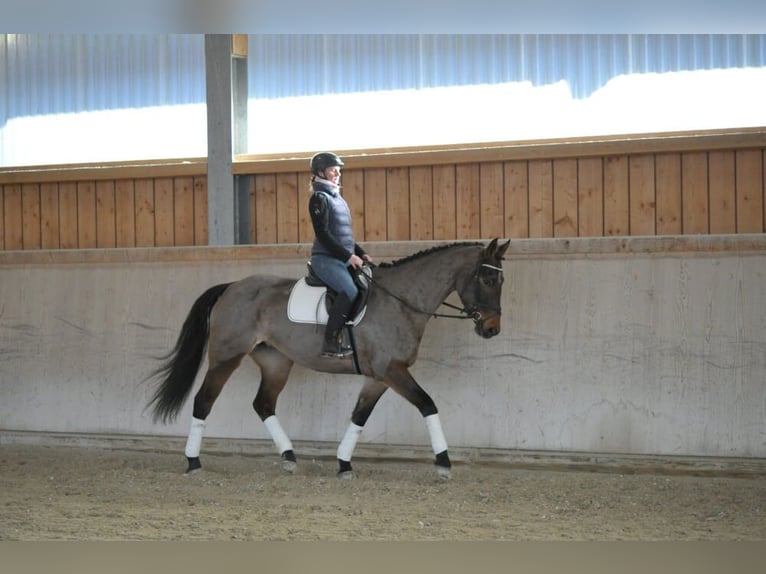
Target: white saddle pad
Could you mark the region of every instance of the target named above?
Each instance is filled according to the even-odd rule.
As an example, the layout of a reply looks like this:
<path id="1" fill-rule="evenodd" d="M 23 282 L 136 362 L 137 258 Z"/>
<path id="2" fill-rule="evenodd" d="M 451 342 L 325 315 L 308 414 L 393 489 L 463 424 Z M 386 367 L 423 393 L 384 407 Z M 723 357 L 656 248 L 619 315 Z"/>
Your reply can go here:
<path id="1" fill-rule="evenodd" d="M 320 324 L 326 324 L 329 316 L 326 307 L 326 287 L 321 287 L 311 286 L 306 283 L 305 278 L 301 278 L 296 283 L 291 291 L 288 303 L 287 311 L 289 320 L 297 323 Z M 366 311 L 365 306 L 353 320 L 348 322 L 355 326 L 360 322 Z"/>

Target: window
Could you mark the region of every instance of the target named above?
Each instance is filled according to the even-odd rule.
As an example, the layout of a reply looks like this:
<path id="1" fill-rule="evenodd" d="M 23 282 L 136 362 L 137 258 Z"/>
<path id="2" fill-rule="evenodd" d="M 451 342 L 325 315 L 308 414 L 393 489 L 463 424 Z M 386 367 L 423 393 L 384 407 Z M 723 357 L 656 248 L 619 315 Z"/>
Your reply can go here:
<path id="1" fill-rule="evenodd" d="M 260 35 L 249 37 L 248 76 L 248 154 L 308 153 L 321 149 L 339 150 L 455 144 L 761 126 L 766 125 L 766 107 L 762 103 L 766 82 L 766 35 Z M 207 154 L 204 36 L 195 34 L 0 34 L 0 166 L 13 166 L 200 157 Z"/>
<path id="2" fill-rule="evenodd" d="M 766 125 L 766 106 L 761 105 L 766 84 L 766 35 L 524 35 L 282 36 L 250 37 L 249 153 L 267 153 L 417 146 L 745 127 Z"/>
<path id="3" fill-rule="evenodd" d="M 0 151 L 0 166 L 15 166 L 192 157 L 204 157 L 207 152 L 204 70 L 204 39 L 203 35 L 1 34 L 0 39 L 0 103 Z"/>

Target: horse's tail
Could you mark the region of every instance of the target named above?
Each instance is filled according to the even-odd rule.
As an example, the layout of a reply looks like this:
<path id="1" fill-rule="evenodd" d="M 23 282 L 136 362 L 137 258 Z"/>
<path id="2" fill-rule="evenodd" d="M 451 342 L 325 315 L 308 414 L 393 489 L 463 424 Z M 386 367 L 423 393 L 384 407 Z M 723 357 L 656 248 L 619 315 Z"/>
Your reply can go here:
<path id="1" fill-rule="evenodd" d="M 153 407 L 153 420 L 165 423 L 173 421 L 189 395 L 202 361 L 209 334 L 209 316 L 214 305 L 231 283 L 213 286 L 200 295 L 190 309 L 174 347 L 168 354 L 159 358 L 163 363 L 147 377 L 147 380 L 159 380 L 159 385 L 146 407 Z"/>

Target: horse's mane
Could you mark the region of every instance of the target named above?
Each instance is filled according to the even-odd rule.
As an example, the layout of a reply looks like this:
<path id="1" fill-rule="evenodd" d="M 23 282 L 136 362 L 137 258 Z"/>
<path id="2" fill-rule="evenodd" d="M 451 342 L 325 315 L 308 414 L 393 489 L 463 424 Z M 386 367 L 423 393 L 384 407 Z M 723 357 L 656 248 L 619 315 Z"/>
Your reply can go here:
<path id="1" fill-rule="evenodd" d="M 391 262 L 381 262 L 378 267 L 385 268 L 395 267 L 408 262 L 419 259 L 432 253 L 446 250 L 458 247 L 475 246 L 484 245 L 479 242 L 457 242 L 452 244 L 441 245 L 419 251 L 413 254 Z"/>

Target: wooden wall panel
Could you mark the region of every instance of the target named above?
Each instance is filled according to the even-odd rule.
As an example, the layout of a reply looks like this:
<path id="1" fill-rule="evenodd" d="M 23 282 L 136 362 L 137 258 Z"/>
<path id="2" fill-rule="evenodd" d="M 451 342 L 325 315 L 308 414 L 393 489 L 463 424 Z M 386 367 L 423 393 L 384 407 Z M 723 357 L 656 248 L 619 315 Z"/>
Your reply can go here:
<path id="1" fill-rule="evenodd" d="M 59 233 L 61 249 L 74 249 L 78 248 L 78 223 L 77 184 L 73 182 L 64 182 L 59 185 L 59 204 L 60 224 Z"/>
<path id="2" fill-rule="evenodd" d="M 480 183 L 479 164 L 473 163 L 469 164 L 460 164 L 455 166 L 456 188 L 456 240 L 476 239 L 480 234 L 479 196 L 479 187 Z"/>
<path id="3" fill-rule="evenodd" d="M 688 139 L 678 152 L 667 142 L 654 153 L 639 145 L 633 152 L 593 154 L 580 157 L 567 152 L 566 157 L 545 157 L 536 152 L 510 159 L 489 148 L 480 157 L 474 149 L 461 163 L 462 150 L 453 152 L 455 161 L 429 165 L 420 160 L 392 168 L 389 157 L 372 158 L 369 166 L 344 171 L 343 192 L 351 211 L 357 241 L 468 240 L 496 237 L 548 237 L 638 235 L 762 233 L 766 230 L 766 145 L 705 148 Z M 61 249 L 206 245 L 208 237 L 207 177 L 197 174 L 163 169 L 157 175 L 136 177 L 125 172 L 111 179 L 102 171 L 62 171 L 63 177 L 56 181 L 47 170 L 37 182 L 27 170 L 0 180 L 0 249 Z M 250 176 L 251 241 L 257 244 L 311 242 L 314 236 L 307 210 L 309 175 L 303 170 L 275 170 L 271 174 L 263 170 Z"/>
<path id="4" fill-rule="evenodd" d="M 309 243 L 313 242 L 314 236 L 313 226 L 308 209 L 308 205 L 311 194 L 308 178 L 299 179 L 298 188 L 299 205 L 298 210 L 298 224 L 299 242 L 304 243 Z M 351 179 L 351 187 L 358 188 L 364 194 L 363 172 L 360 169 Z M 346 187 L 347 183 L 346 173 L 343 177 L 343 186 Z M 361 224 L 355 220 L 354 223 L 354 230 Z M 362 226 L 364 223 L 364 213 L 361 214 Z M 362 198 L 362 206 L 365 202 Z"/>
<path id="5" fill-rule="evenodd" d="M 158 178 L 154 180 L 155 238 L 155 246 L 173 246 L 175 242 L 174 231 L 175 233 L 174 193 L 173 178 Z"/>
<path id="6" fill-rule="evenodd" d="M 136 231 L 135 235 L 136 247 L 150 247 L 155 246 L 155 211 L 154 188 L 154 180 L 150 179 L 139 179 L 135 181 L 134 193 L 135 195 L 135 219 Z"/>
<path id="7" fill-rule="evenodd" d="M 6 250 L 18 250 L 23 249 L 23 242 L 22 189 L 20 184 L 10 184 L 5 186 L 4 191 L 4 213 L 5 217 L 4 228 L 4 241 Z"/>
<path id="8" fill-rule="evenodd" d="M 117 247 L 135 247 L 136 243 L 136 208 L 134 188 L 134 180 L 121 179 L 115 182 L 115 242 Z"/>
<path id="9" fill-rule="evenodd" d="M 552 162 L 548 160 L 534 160 L 529 162 L 529 237 L 553 237 L 553 179 Z"/>
<path id="10" fill-rule="evenodd" d="M 604 232 L 606 236 L 628 235 L 630 226 L 628 156 L 607 156 L 604 161 Z"/>
<path id="11" fill-rule="evenodd" d="M 603 184 L 603 163 L 601 158 L 585 158 L 578 161 L 578 235 L 584 237 L 596 237 L 603 236 L 604 227 L 603 210 L 604 197 Z"/>
<path id="12" fill-rule="evenodd" d="M 5 250 L 5 222 L 6 216 L 4 196 L 5 196 L 4 185 L 0 185 L 0 250 Z"/>
<path id="13" fill-rule="evenodd" d="M 363 241 L 365 236 L 365 209 L 364 176 L 363 170 L 357 169 L 343 170 L 342 193 L 350 209 L 352 220 L 352 227 L 355 239 L 359 242 Z M 301 226 L 301 216 L 305 218 L 309 233 L 304 232 L 299 236 L 308 235 L 312 242 L 314 237 L 313 228 L 308 213 L 308 198 L 310 194 L 306 189 L 302 189 L 298 185 L 298 196 L 301 200 L 299 204 L 299 226 Z M 300 175 L 294 174 L 294 179 L 298 180 Z"/>
<path id="14" fill-rule="evenodd" d="M 173 232 L 174 238 L 173 245 L 178 246 L 189 246 L 194 245 L 194 227 L 195 223 L 194 204 L 194 181 L 193 177 L 178 177 L 173 179 Z"/>
<path id="15" fill-rule="evenodd" d="M 432 240 L 434 235 L 433 212 L 433 180 L 431 166 L 425 167 L 414 167 L 409 170 L 409 182 L 410 236 L 412 240 Z"/>
<path id="16" fill-rule="evenodd" d="M 480 163 L 480 232 L 477 237 L 503 238 L 505 234 L 505 202 L 504 167 L 502 162 Z"/>
<path id="17" fill-rule="evenodd" d="M 529 237 L 529 194 L 528 171 L 528 161 L 509 161 L 504 164 L 505 212 L 505 237 L 522 238 Z"/>
<path id="18" fill-rule="evenodd" d="M 641 155 L 629 157 L 629 202 L 630 214 L 629 223 L 630 235 L 654 235 L 656 231 L 656 222 L 655 160 L 653 155 Z"/>
<path id="19" fill-rule="evenodd" d="M 83 249 L 89 249 L 97 247 L 96 208 L 96 186 L 95 181 L 82 181 L 77 184 L 77 232 L 78 248 Z"/>
<path id="20" fill-rule="evenodd" d="M 555 237 L 576 237 L 578 233 L 578 190 L 577 159 L 560 159 L 553 162 L 553 232 Z"/>
<path id="21" fill-rule="evenodd" d="M 41 248 L 46 249 L 57 249 L 60 247 L 59 226 L 60 219 L 59 208 L 59 184 L 55 183 L 43 183 L 40 187 L 41 227 Z"/>
<path id="22" fill-rule="evenodd" d="M 447 240 L 456 238 L 457 219 L 456 210 L 456 177 L 454 165 L 440 165 L 433 167 L 432 175 L 433 181 L 433 239 L 438 240 Z"/>
<path id="23" fill-rule="evenodd" d="M 260 208 L 257 198 L 256 185 L 256 176 L 251 176 L 248 180 L 249 203 L 250 211 L 249 217 L 250 221 L 250 242 L 256 244 L 257 242 L 257 227 Z"/>
<path id="24" fill-rule="evenodd" d="M 681 234 L 682 229 L 681 177 L 681 158 L 679 153 L 658 154 L 655 158 L 656 223 L 656 234 L 661 235 Z"/>
<path id="25" fill-rule="evenodd" d="M 762 153 L 758 150 L 738 150 L 736 154 L 735 169 L 737 229 L 737 233 L 760 233 L 766 230 L 764 223 L 764 181 Z"/>
<path id="26" fill-rule="evenodd" d="M 364 169 L 364 203 L 365 207 L 364 216 L 366 229 L 363 240 L 372 241 L 383 241 L 387 240 L 388 218 L 386 190 L 387 186 L 386 180 L 387 176 L 386 170 L 382 168 Z"/>
<path id="27" fill-rule="evenodd" d="M 682 234 L 707 234 L 709 230 L 708 162 L 708 154 L 704 152 L 682 153 L 681 166 L 682 210 L 683 210 L 682 229 Z"/>
<path id="28" fill-rule="evenodd" d="M 276 197 L 276 203 L 277 207 L 276 212 L 276 243 L 294 243 L 298 241 L 299 235 L 299 211 L 301 203 L 298 190 L 297 177 L 296 173 L 284 173 L 275 175 Z"/>
<path id="29" fill-rule="evenodd" d="M 208 215 L 207 192 L 207 178 L 204 176 L 194 177 L 194 245 L 208 245 Z"/>
<path id="30" fill-rule="evenodd" d="M 41 245 L 41 214 L 40 185 L 32 183 L 22 185 L 21 193 L 22 197 L 22 249 L 40 249 Z"/>
<path id="31" fill-rule="evenodd" d="M 410 240 L 410 225 L 411 221 L 409 199 L 409 170 L 405 168 L 386 168 L 386 198 L 387 220 L 387 239 L 393 241 Z"/>
<path id="32" fill-rule="evenodd" d="M 112 248 L 116 247 L 116 212 L 115 183 L 112 179 L 104 181 L 100 181 L 96 183 L 96 238 L 97 246 L 101 248 Z"/>
<path id="33" fill-rule="evenodd" d="M 256 214 L 254 230 L 255 238 L 254 242 L 260 244 L 269 244 L 277 242 L 277 212 L 276 179 L 276 175 L 256 175 L 252 180 L 254 181 L 255 191 Z"/>
<path id="34" fill-rule="evenodd" d="M 734 152 L 728 151 L 710 152 L 708 158 L 708 171 L 710 216 L 709 217 L 710 233 L 717 234 L 736 233 L 736 225 L 735 159 Z"/>

